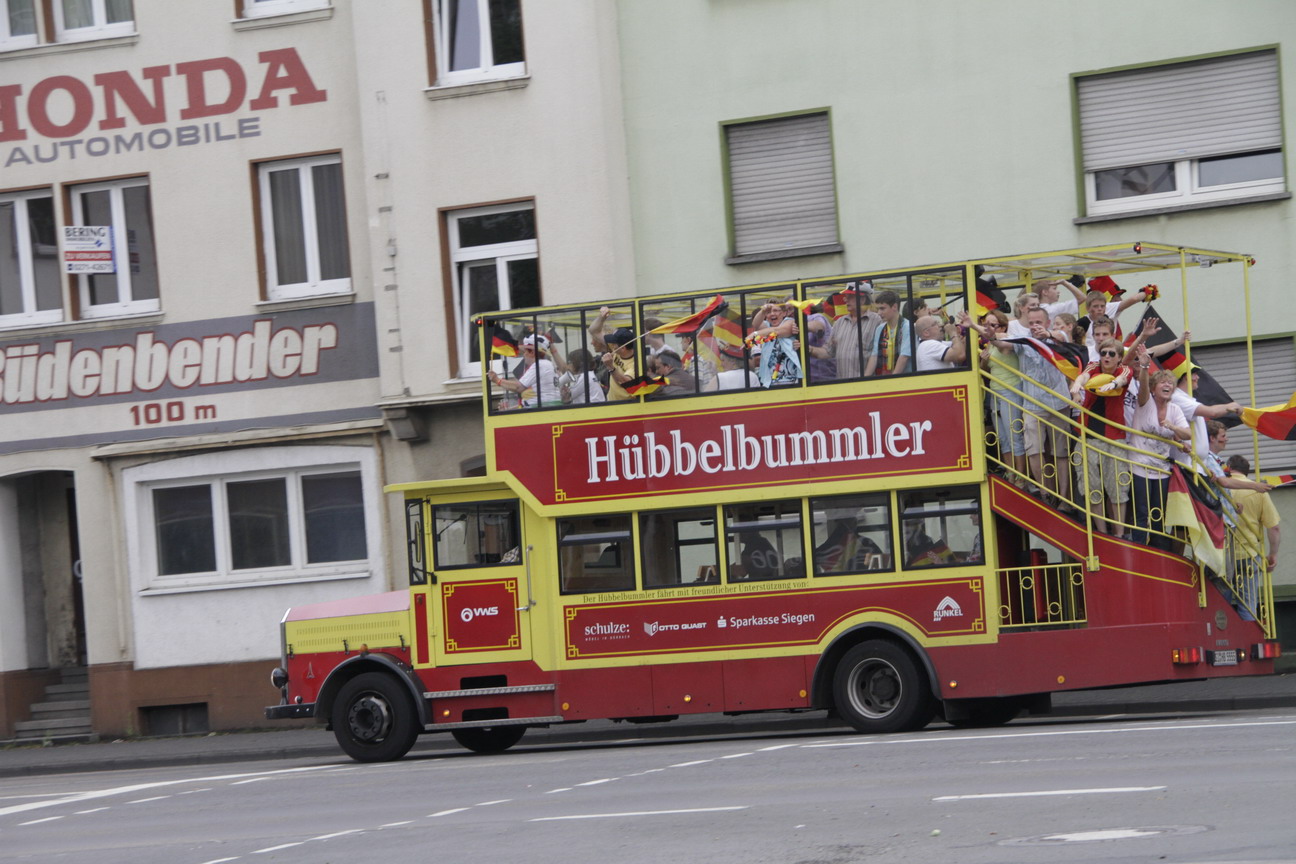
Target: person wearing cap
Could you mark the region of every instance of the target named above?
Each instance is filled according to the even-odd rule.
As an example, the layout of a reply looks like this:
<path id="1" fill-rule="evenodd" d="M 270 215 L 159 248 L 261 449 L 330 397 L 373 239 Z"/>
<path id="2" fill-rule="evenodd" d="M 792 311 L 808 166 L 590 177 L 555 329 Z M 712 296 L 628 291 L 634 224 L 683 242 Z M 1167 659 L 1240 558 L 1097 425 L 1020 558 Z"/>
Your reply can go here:
<path id="1" fill-rule="evenodd" d="M 553 362 L 547 358 L 549 339 L 543 335 L 534 334 L 524 337 L 520 346 L 523 353 L 524 369 L 516 379 L 504 379 L 492 369 L 489 374 L 492 383 L 504 389 L 521 394 L 521 407 L 530 408 L 542 403 L 546 405 L 561 404 L 561 398 L 557 372 Z"/>
<path id="2" fill-rule="evenodd" d="M 840 293 L 846 301 L 846 314 L 836 319 L 826 341 L 819 345 L 810 344 L 808 354 L 811 359 L 832 359 L 835 363 L 835 377 L 839 379 L 858 379 L 870 354 L 874 334 L 882 319 L 876 312 L 865 308 L 872 302 L 871 288 L 867 282 L 863 282 Z M 812 366 L 810 373 L 811 382 L 831 379 L 819 377 L 819 372 Z"/>
<path id="3" fill-rule="evenodd" d="M 751 389 L 761 386 L 758 377 L 748 367 L 744 353 L 739 349 L 727 347 L 720 351 L 720 361 L 723 368 L 703 389 L 710 390 L 732 390 Z"/>
<path id="4" fill-rule="evenodd" d="M 624 384 L 635 377 L 635 355 L 634 346 L 635 336 L 633 330 L 623 327 L 605 334 L 604 327 L 612 309 L 604 305 L 588 329 L 592 347 L 601 355 L 601 361 L 609 372 L 607 401 L 629 401 L 635 398 L 624 389 Z"/>

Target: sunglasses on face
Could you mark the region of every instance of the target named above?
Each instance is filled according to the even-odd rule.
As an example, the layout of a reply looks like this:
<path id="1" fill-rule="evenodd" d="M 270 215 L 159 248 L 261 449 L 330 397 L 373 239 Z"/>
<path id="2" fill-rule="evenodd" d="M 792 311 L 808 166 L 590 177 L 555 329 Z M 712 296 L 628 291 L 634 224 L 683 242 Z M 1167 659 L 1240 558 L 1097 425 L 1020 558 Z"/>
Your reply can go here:
<path id="1" fill-rule="evenodd" d="M 1119 356 L 1119 352 L 1115 351 L 1106 350 L 1104 351 L 1100 351 L 1100 356 L 1107 357 L 1115 357 Z"/>

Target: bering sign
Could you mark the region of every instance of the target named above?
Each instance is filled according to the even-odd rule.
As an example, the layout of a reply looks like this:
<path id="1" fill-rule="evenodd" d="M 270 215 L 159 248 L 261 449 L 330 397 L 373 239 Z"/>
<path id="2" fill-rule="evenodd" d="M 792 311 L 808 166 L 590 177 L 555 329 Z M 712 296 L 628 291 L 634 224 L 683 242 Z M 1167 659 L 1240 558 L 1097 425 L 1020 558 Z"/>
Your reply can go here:
<path id="1" fill-rule="evenodd" d="M 749 487 L 769 487 L 799 483 L 900 476 L 971 469 L 971 455 L 966 386 L 907 392 L 753 405 L 742 409 L 703 409 L 588 422 L 543 423 L 495 429 L 494 457 L 497 470 L 511 472 L 543 505 Z"/>
<path id="2" fill-rule="evenodd" d="M 244 117 L 237 120 L 214 120 L 243 110 L 262 111 L 279 107 L 283 97 L 293 106 L 327 101 L 327 91 L 317 87 L 295 48 L 283 48 L 258 52 L 259 69 L 248 70 L 234 58 L 220 57 L 147 67 L 136 73 L 124 70 L 95 74 L 90 82 L 68 75 L 54 75 L 38 81 L 26 93 L 22 84 L 0 85 L 0 143 L 26 141 L 33 135 L 50 141 L 12 147 L 3 162 L 5 167 L 214 142 L 260 136 L 259 117 Z M 128 126 L 128 118 L 137 126 L 160 126 L 149 131 L 117 132 Z M 250 84 L 259 80 L 253 99 Z M 169 126 L 176 121 L 204 121 Z"/>

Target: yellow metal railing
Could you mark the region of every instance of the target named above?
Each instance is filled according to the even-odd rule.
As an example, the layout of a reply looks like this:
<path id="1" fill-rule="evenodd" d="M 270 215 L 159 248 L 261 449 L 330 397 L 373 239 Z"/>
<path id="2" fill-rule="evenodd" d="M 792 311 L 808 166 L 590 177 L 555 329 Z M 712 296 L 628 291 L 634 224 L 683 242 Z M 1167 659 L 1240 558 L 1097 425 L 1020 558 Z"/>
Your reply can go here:
<path id="1" fill-rule="evenodd" d="M 999 382 L 1005 393 L 989 388 L 990 372 L 982 370 L 983 391 L 993 419 L 986 426 L 986 458 L 991 467 L 1022 490 L 1052 503 L 1085 527 L 1087 551 L 1084 569 L 1096 570 L 1100 564 L 1094 550 L 1095 532 L 1151 543 L 1193 559 L 1193 550 L 1181 528 L 1136 526 L 1133 519 L 1134 455 L 1151 454 L 1132 443 L 1145 436 L 1120 424 L 1108 424 L 1126 431 L 1127 439 L 1119 442 L 1094 435 L 1084 424 L 1085 415 L 1095 416 L 1075 405 L 1056 411 L 1017 388 Z M 1223 573 L 1215 572 L 1198 562 L 1197 575 L 1205 574 L 1244 617 L 1257 619 L 1270 639 L 1275 633 L 1272 581 L 1265 565 L 1263 538 L 1251 536 L 1228 513 L 1231 502 L 1223 505 L 1226 525 Z M 1001 442 L 992 415 L 1006 402 L 1015 405 L 1019 399 L 1024 410 L 1047 416 L 1066 442 L 1066 455 L 1055 460 L 1045 459 L 1036 467 L 1011 457 L 1008 442 Z M 1226 499 L 1227 491 L 1216 487 L 1203 466 L 1197 465 L 1197 470 L 1183 471 L 1186 482 L 1205 486 L 1209 494 Z M 1164 526 L 1165 513 L 1160 507 L 1149 511 L 1149 523 Z M 1206 579 L 1196 578 L 1200 607 L 1207 604 Z M 1083 623 L 1083 616 L 1073 620 L 1051 620 L 1042 623 Z M 1022 428 L 1018 418 L 1008 434 L 1020 435 Z M 1013 621 L 1003 626 L 1032 626 L 1035 622 Z M 1016 369 L 1009 368 L 1024 381 L 1030 378 Z M 1001 363 L 991 350 L 989 363 Z M 1007 608 L 1011 608 L 1011 594 L 1005 593 Z M 1018 568 L 1027 572 L 1042 568 Z"/>
<path id="2" fill-rule="evenodd" d="M 1078 626 L 1086 624 L 1085 585 L 1084 568 L 1078 563 L 1055 564 L 1002 569 L 996 570 L 1000 591 L 999 624 L 1001 629 L 1030 628 L 1061 625 Z"/>

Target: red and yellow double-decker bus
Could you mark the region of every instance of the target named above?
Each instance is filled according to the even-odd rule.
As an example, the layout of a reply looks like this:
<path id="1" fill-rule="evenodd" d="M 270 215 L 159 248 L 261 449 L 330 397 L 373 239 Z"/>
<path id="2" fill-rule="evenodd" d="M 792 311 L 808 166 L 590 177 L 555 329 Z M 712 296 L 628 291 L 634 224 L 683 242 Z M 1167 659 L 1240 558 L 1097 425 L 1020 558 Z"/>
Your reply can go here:
<path id="1" fill-rule="evenodd" d="M 1149 244 L 1133 244 L 588 305 L 507 311 L 482 318 L 476 360 L 482 366 L 486 464 L 484 476 L 398 484 L 407 512 L 409 588 L 388 594 L 290 609 L 282 622 L 283 664 L 272 676 L 283 697 L 268 717 L 315 717 L 331 725 L 343 750 L 360 761 L 400 758 L 420 733 L 446 731 L 473 751 L 505 750 L 533 727 L 601 719 L 658 721 L 696 713 L 828 710 L 863 732 L 919 729 L 937 716 L 958 726 L 1003 723 L 1063 690 L 1272 672 L 1277 649 L 1263 543 L 1226 521 L 1212 551 L 1172 519 L 1168 499 L 1135 516 L 1103 506 L 1167 465 L 1154 437 L 1104 438 L 1094 429 L 1123 424 L 1049 397 L 1009 355 L 1034 346 L 985 352 L 956 322 L 1033 288 L 1084 298 L 1083 284 L 1158 279 L 1187 298 L 1190 264 L 1234 264 L 1246 287 L 1246 256 Z M 1025 414 L 1046 425 L 1046 447 L 1035 463 L 1017 453 Z M 1206 481 L 1210 473 L 1188 456 L 1169 497 Z"/>

